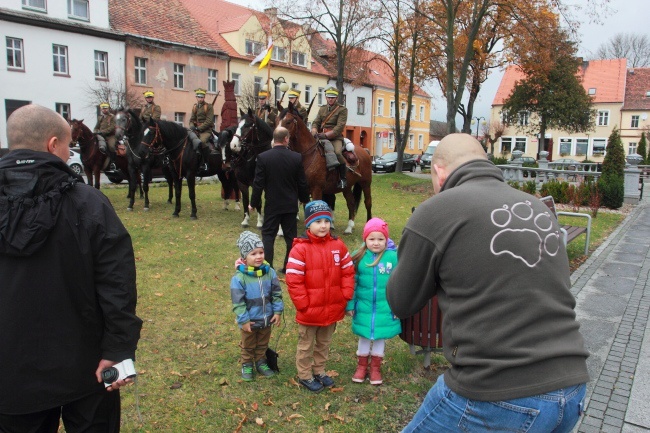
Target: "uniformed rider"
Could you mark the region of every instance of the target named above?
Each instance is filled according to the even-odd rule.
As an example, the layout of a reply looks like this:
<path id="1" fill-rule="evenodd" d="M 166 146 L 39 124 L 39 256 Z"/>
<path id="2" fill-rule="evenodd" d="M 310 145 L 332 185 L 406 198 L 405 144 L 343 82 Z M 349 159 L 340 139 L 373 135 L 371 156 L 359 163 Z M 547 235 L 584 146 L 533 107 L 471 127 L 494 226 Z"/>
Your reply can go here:
<path id="1" fill-rule="evenodd" d="M 272 106 L 268 103 L 269 92 L 264 90 L 258 91 L 258 101 L 259 105 L 256 112 L 256 116 L 264 120 L 269 126 L 273 130 L 275 129 L 275 125 L 278 112 L 277 108 Z"/>
<path id="2" fill-rule="evenodd" d="M 203 160 L 203 170 L 207 171 L 210 152 L 207 142 L 211 135 L 214 124 L 214 110 L 212 104 L 206 102 L 205 100 L 206 90 L 199 88 L 195 90 L 197 102 L 192 109 L 192 114 L 190 120 L 190 127 L 198 136 L 201 142 L 201 153 Z"/>
<path id="3" fill-rule="evenodd" d="M 342 155 L 343 145 L 343 133 L 347 124 L 348 111 L 346 107 L 338 103 L 337 100 L 339 94 L 336 88 L 330 87 L 325 92 L 327 104 L 320 107 L 318 114 L 312 124 L 312 134 L 319 139 L 329 139 L 333 146 L 339 163 L 340 177 L 338 188 L 345 188 L 347 184 L 346 179 L 347 171 L 345 159 Z"/>
<path id="4" fill-rule="evenodd" d="M 289 90 L 287 94 L 289 101 L 298 112 L 302 118 L 306 125 L 307 123 L 307 118 L 308 114 L 306 109 L 300 103 L 299 99 L 301 92 L 300 90 L 294 88 L 294 89 Z"/>
<path id="5" fill-rule="evenodd" d="M 140 114 L 140 120 L 144 123 L 148 123 L 150 119 L 160 120 L 161 116 L 161 107 L 154 103 L 154 91 L 148 90 L 143 93 L 146 103 L 142 108 Z"/>
<path id="6" fill-rule="evenodd" d="M 116 124 L 114 115 L 110 111 L 110 106 L 108 102 L 99 103 L 101 112 L 96 125 L 93 131 L 97 137 L 99 147 L 101 152 L 109 155 L 109 170 L 115 170 L 116 139 L 115 135 L 116 129 Z"/>

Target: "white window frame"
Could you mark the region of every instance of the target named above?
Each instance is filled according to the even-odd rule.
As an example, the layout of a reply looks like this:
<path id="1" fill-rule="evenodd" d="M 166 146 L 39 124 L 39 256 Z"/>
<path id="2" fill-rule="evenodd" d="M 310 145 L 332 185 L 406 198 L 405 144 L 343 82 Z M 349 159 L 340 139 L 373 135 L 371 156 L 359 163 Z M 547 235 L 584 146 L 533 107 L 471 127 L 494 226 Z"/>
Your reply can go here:
<path id="1" fill-rule="evenodd" d="M 69 18 L 81 20 L 85 21 L 89 21 L 89 0 L 67 0 L 67 9 Z M 81 15 L 77 14 L 79 7 L 83 9 L 85 5 L 85 12 Z"/>
<path id="2" fill-rule="evenodd" d="M 420 114 L 419 119 L 420 121 L 424 121 L 425 111 L 425 107 L 422 105 L 420 105 Z"/>
<path id="3" fill-rule="evenodd" d="M 306 85 L 305 88 L 305 98 L 304 100 L 306 104 L 309 104 L 311 102 L 311 98 L 312 86 L 310 85 Z"/>
<path id="4" fill-rule="evenodd" d="M 629 142 L 628 145 L 628 155 L 636 154 L 637 152 L 638 146 L 638 142 Z"/>
<path id="5" fill-rule="evenodd" d="M 263 51 L 264 47 L 263 43 L 247 39 L 245 41 L 245 54 L 247 55 L 256 56 L 258 55 Z"/>
<path id="6" fill-rule="evenodd" d="M 525 154 L 527 150 L 528 138 L 524 136 L 517 136 L 515 137 L 514 138 L 514 145 L 513 149 L 516 150 L 519 148 L 521 143 L 523 142 L 523 149 L 518 149 L 520 150 Z"/>
<path id="7" fill-rule="evenodd" d="M 581 137 L 579 137 L 574 140 L 574 146 L 572 154 L 574 156 L 581 156 L 585 158 L 586 158 L 589 151 L 589 138 Z M 586 145 L 584 149 L 584 153 L 578 153 L 578 151 L 579 145 L 578 147 L 579 142 L 583 143 Z"/>
<path id="8" fill-rule="evenodd" d="M 638 115 L 632 115 L 631 118 L 630 127 L 635 129 L 639 128 L 640 116 Z"/>
<path id="9" fill-rule="evenodd" d="M 395 101 L 393 100 L 390 101 L 389 116 L 390 118 L 394 118 L 395 116 Z"/>
<path id="10" fill-rule="evenodd" d="M 365 97 L 357 97 L 357 114 L 361 115 L 365 115 L 366 114 L 366 110 Z"/>
<path id="11" fill-rule="evenodd" d="M 54 73 L 58 75 L 69 75 L 68 58 L 68 47 L 63 45 L 53 44 L 53 65 Z"/>
<path id="12" fill-rule="evenodd" d="M 7 66 L 8 70 L 19 71 L 25 71 L 24 54 L 24 46 L 23 39 L 6 36 Z M 20 63 L 20 65 L 16 67 L 16 63 Z M 9 63 L 11 60 L 11 64 Z"/>
<path id="13" fill-rule="evenodd" d="M 514 137 L 508 136 L 504 137 L 503 135 L 501 138 L 500 136 L 499 147 L 499 153 L 503 154 L 510 153 L 512 152 L 513 148 Z M 504 152 L 504 141 L 508 141 L 509 143 L 509 148 L 507 152 Z"/>
<path id="14" fill-rule="evenodd" d="M 401 102 L 400 107 L 400 111 L 399 116 L 400 114 L 400 119 L 405 119 L 406 115 L 406 104 L 405 102 Z"/>
<path id="15" fill-rule="evenodd" d="M 306 67 L 306 58 L 307 58 L 306 54 L 298 51 L 292 51 L 292 64 L 303 67 Z"/>
<path id="16" fill-rule="evenodd" d="M 378 98 L 377 101 L 377 110 L 376 115 L 380 117 L 383 117 L 384 113 L 383 114 L 384 109 L 383 102 L 384 102 L 383 98 Z"/>
<path id="17" fill-rule="evenodd" d="M 257 97 L 263 86 L 262 77 L 256 76 L 254 78 L 254 94 L 256 99 Z"/>
<path id="18" fill-rule="evenodd" d="M 414 149 L 414 134 L 409 134 L 408 143 L 410 151 Z"/>
<path id="19" fill-rule="evenodd" d="M 55 111 L 58 113 L 68 121 L 72 119 L 71 116 L 71 105 L 68 103 L 55 103 Z"/>
<path id="20" fill-rule="evenodd" d="M 423 136 L 424 135 L 420 134 L 418 136 L 418 150 L 422 150 L 423 148 Z"/>
<path id="21" fill-rule="evenodd" d="M 231 78 L 235 83 L 234 88 L 234 92 L 237 96 L 241 95 L 241 74 L 237 73 L 231 73 Z"/>
<path id="22" fill-rule="evenodd" d="M 414 118 L 414 116 L 416 116 L 416 108 L 415 104 L 411 104 L 411 110 L 410 119 L 413 120 Z M 418 117 L 415 117 L 416 120 L 417 118 Z"/>
<path id="23" fill-rule="evenodd" d="M 175 112 L 174 115 L 174 122 L 180 125 L 184 125 L 185 123 L 185 117 L 186 113 L 184 112 Z"/>
<path id="24" fill-rule="evenodd" d="M 146 85 L 147 83 L 147 65 L 148 59 L 140 57 L 134 57 L 135 84 Z"/>
<path id="25" fill-rule="evenodd" d="M 610 110 L 598 110 L 597 115 L 597 126 L 608 126 L 609 124 Z"/>
<path id="26" fill-rule="evenodd" d="M 286 49 L 282 47 L 275 46 L 274 45 L 272 54 L 271 59 L 272 60 L 285 63 L 287 62 L 286 55 Z"/>
<path id="27" fill-rule="evenodd" d="M 388 147 L 389 149 L 393 149 L 394 147 L 394 134 L 393 132 L 389 132 L 388 135 Z"/>
<path id="28" fill-rule="evenodd" d="M 318 106 L 323 105 L 324 93 L 324 88 L 320 87 L 318 89 Z"/>
<path id="29" fill-rule="evenodd" d="M 593 156 L 605 156 L 606 153 L 607 139 L 603 138 L 593 138 L 591 143 L 590 150 L 590 155 Z M 602 153 L 598 153 L 598 154 L 594 153 L 594 146 L 596 142 L 600 143 L 601 141 L 603 144 Z"/>
<path id="30" fill-rule="evenodd" d="M 94 61 L 95 79 L 108 80 L 108 53 L 106 52 L 95 50 L 94 53 Z"/>
<path id="31" fill-rule="evenodd" d="M 178 63 L 174 63 L 173 70 L 174 79 L 174 83 L 173 84 L 175 89 L 185 89 L 184 82 L 184 77 L 185 65 L 183 64 Z"/>
<path id="32" fill-rule="evenodd" d="M 207 91 L 211 93 L 217 93 L 218 89 L 218 70 L 214 69 L 208 69 L 208 74 Z"/>
<path id="33" fill-rule="evenodd" d="M 523 110 L 518 113 L 518 126 L 521 126 L 525 127 L 529 125 L 529 120 L 530 114 L 527 110 Z"/>
<path id="34" fill-rule="evenodd" d="M 30 9 L 40 11 L 47 12 L 47 0 L 22 0 L 22 7 L 25 9 Z M 40 5 L 36 3 L 42 3 L 43 5 L 44 6 L 40 6 Z"/>
<path id="35" fill-rule="evenodd" d="M 567 143 L 569 144 L 569 150 L 570 151 L 565 154 L 568 155 L 572 156 L 575 154 L 574 151 L 574 139 L 570 137 L 559 137 L 558 142 L 558 153 L 561 157 L 563 153 L 562 150 L 562 144 Z"/>

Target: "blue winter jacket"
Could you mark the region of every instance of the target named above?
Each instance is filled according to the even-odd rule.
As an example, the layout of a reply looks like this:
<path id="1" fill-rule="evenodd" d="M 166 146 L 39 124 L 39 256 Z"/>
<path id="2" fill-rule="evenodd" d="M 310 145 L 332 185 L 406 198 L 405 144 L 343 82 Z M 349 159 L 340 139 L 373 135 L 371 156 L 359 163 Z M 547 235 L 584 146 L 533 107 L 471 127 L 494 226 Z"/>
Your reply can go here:
<path id="1" fill-rule="evenodd" d="M 251 322 L 251 329 L 260 329 L 270 326 L 270 321 L 274 314 L 279 314 L 283 312 L 283 303 L 281 289 L 276 272 L 265 262 L 261 267 L 251 271 L 244 265 L 237 266 L 237 270 L 231 281 L 231 295 L 233 310 L 237 316 L 237 322 L 240 328 L 247 322 Z"/>

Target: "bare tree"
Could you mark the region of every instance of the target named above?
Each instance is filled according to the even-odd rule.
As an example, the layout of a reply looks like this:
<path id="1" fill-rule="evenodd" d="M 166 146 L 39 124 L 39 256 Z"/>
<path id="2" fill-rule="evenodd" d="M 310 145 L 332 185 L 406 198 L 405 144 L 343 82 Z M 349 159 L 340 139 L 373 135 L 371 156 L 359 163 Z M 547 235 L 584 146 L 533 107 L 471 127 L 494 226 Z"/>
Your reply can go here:
<path id="1" fill-rule="evenodd" d="M 249 108 L 255 111 L 257 107 L 257 102 L 258 96 L 256 90 L 255 83 L 253 78 L 249 78 L 242 81 L 240 85 L 240 94 L 236 97 L 237 101 L 237 105 L 244 111 L 247 111 Z"/>
<path id="2" fill-rule="evenodd" d="M 634 68 L 639 67 L 645 67 L 650 66 L 650 39 L 647 34 L 623 33 L 618 33 L 612 37 L 607 41 L 600 45 L 595 54 L 595 58 L 600 59 L 609 59 L 626 58 L 629 66 Z"/>
<path id="3" fill-rule="evenodd" d="M 102 81 L 89 84 L 85 90 L 87 103 L 86 108 L 96 109 L 101 102 L 108 102 L 113 110 L 122 107 L 140 107 L 144 103 L 139 92 L 134 89 L 127 89 L 124 83 L 121 79 L 111 80 L 106 82 Z"/>
<path id="4" fill-rule="evenodd" d="M 483 135 L 486 141 L 490 143 L 490 153 L 494 156 L 494 145 L 500 138 L 503 134 L 507 126 L 499 120 L 492 120 L 490 123 L 483 126 Z"/>

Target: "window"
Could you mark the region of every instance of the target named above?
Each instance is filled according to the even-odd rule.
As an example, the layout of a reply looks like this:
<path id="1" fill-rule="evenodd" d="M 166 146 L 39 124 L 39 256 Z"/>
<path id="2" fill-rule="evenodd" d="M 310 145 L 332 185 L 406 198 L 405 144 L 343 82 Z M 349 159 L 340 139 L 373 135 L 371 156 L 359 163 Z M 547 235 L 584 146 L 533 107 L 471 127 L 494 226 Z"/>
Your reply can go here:
<path id="1" fill-rule="evenodd" d="M 406 103 L 404 102 L 402 102 L 400 106 L 400 118 L 404 119 L 406 116 Z"/>
<path id="2" fill-rule="evenodd" d="M 99 51 L 94 51 L 95 74 L 95 78 L 108 79 L 108 73 L 107 69 L 108 65 L 108 53 Z"/>
<path id="3" fill-rule="evenodd" d="M 518 114 L 518 126 L 528 126 L 529 122 L 529 112 L 527 111 L 520 111 Z"/>
<path id="4" fill-rule="evenodd" d="M 422 150 L 423 148 L 423 135 L 419 134 L 421 135 L 418 135 L 418 150 Z"/>
<path id="5" fill-rule="evenodd" d="M 44 0 L 22 0 L 22 6 L 28 8 L 32 8 L 41 10 L 46 11 L 46 1 Z"/>
<path id="6" fill-rule="evenodd" d="M 592 155 L 597 156 L 601 156 L 605 154 L 606 143 L 606 139 L 597 138 L 599 139 L 594 138 L 592 144 Z"/>
<path id="7" fill-rule="evenodd" d="M 629 143 L 628 144 L 628 155 L 636 154 L 637 152 L 637 143 L 635 142 L 631 142 Z"/>
<path id="8" fill-rule="evenodd" d="M 86 20 L 89 20 L 89 0 L 68 0 L 68 16 L 74 18 Z"/>
<path id="9" fill-rule="evenodd" d="M 299 83 L 292 82 L 291 85 L 290 89 L 294 89 L 299 90 L 300 85 L 299 84 Z"/>
<path id="10" fill-rule="evenodd" d="M 390 149 L 394 148 L 394 134 L 391 132 L 389 132 L 388 137 L 388 148 Z"/>
<path id="11" fill-rule="evenodd" d="M 179 89 L 184 89 L 184 65 L 175 63 L 174 66 L 174 88 Z"/>
<path id="12" fill-rule="evenodd" d="M 587 155 L 588 145 L 589 140 L 586 138 L 577 138 L 576 141 L 576 146 L 575 155 L 578 156 L 585 156 Z"/>
<path id="13" fill-rule="evenodd" d="M 175 122 L 181 125 L 184 125 L 185 121 L 185 113 L 183 112 L 175 112 L 174 115 L 174 122 Z"/>
<path id="14" fill-rule="evenodd" d="M 597 116 L 597 125 L 600 126 L 608 126 L 609 122 L 609 110 L 599 110 Z"/>
<path id="15" fill-rule="evenodd" d="M 276 61 L 285 62 L 286 62 L 286 49 L 281 47 L 278 47 L 274 46 L 272 55 L 271 59 Z"/>
<path id="16" fill-rule="evenodd" d="M 262 51 L 263 47 L 262 43 L 250 40 L 246 40 L 245 43 L 245 51 L 247 55 L 251 55 L 255 56 L 259 55 Z"/>
<path id="17" fill-rule="evenodd" d="M 570 138 L 560 138 L 559 143 L 560 147 L 559 148 L 559 152 L 561 156 L 570 155 L 573 153 L 571 152 L 572 146 L 572 139 Z"/>
<path id="18" fill-rule="evenodd" d="M 241 90 L 240 81 L 241 75 L 237 73 L 232 73 L 232 81 L 236 82 L 235 83 L 234 87 L 234 91 L 235 95 L 239 95 L 241 94 Z"/>
<path id="19" fill-rule="evenodd" d="M 415 106 L 413 103 L 411 106 L 410 119 L 413 120 L 416 115 L 416 111 Z"/>
<path id="20" fill-rule="evenodd" d="M 293 50 L 292 55 L 292 63 L 295 65 L 302 66 L 306 66 L 306 57 L 305 53 L 298 52 Z"/>
<path id="21" fill-rule="evenodd" d="M 377 110 L 376 115 L 379 116 L 383 116 L 384 109 L 383 105 L 383 101 L 384 102 L 382 98 L 379 98 L 377 101 Z"/>
<path id="22" fill-rule="evenodd" d="M 357 114 L 361 115 L 365 114 L 365 98 L 363 97 L 357 97 Z"/>
<path id="23" fill-rule="evenodd" d="M 410 150 L 413 150 L 414 148 L 414 136 L 413 134 L 409 134 L 409 138 L 408 145 Z"/>
<path id="24" fill-rule="evenodd" d="M 58 113 L 67 120 L 71 120 L 70 113 L 70 104 L 66 103 L 55 103 L 55 111 Z"/>
<path id="25" fill-rule="evenodd" d="M 425 107 L 421 105 L 420 108 L 419 120 L 422 121 L 424 121 L 425 111 Z"/>
<path id="26" fill-rule="evenodd" d="M 515 150 L 517 150 L 521 151 L 525 153 L 526 151 L 526 146 L 527 138 L 525 137 L 516 137 L 515 140 Z"/>
<path id="27" fill-rule="evenodd" d="M 395 117 L 395 101 L 390 101 L 389 113 L 389 117 Z"/>
<path id="28" fill-rule="evenodd" d="M 57 45 L 53 45 L 53 69 L 55 74 L 68 75 L 68 50 L 67 46 Z"/>
<path id="29" fill-rule="evenodd" d="M 504 154 L 510 153 L 512 149 L 512 138 L 510 137 L 501 137 L 501 153 Z"/>
<path id="30" fill-rule="evenodd" d="M 254 77 L 254 94 L 256 98 L 257 96 L 261 90 L 262 86 L 263 86 L 262 81 L 262 77 Z"/>
<path id="31" fill-rule="evenodd" d="M 632 115 L 631 118 L 631 122 L 630 127 L 633 128 L 638 128 L 639 126 L 639 120 L 640 116 L 638 115 Z"/>
<path id="32" fill-rule="evenodd" d="M 147 59 L 143 58 L 135 57 L 135 84 L 147 85 L 147 73 L 146 69 Z"/>
<path id="33" fill-rule="evenodd" d="M 305 103 L 307 104 L 311 102 L 311 91 L 312 87 L 310 85 L 306 85 L 305 88 Z"/>
<path id="34" fill-rule="evenodd" d="M 218 71 L 213 69 L 208 69 L 208 76 L 207 91 L 210 92 L 215 93 L 217 92 L 218 84 Z"/>
<path id="35" fill-rule="evenodd" d="M 324 89 L 325 88 L 319 87 L 318 90 L 318 105 L 323 105 Z"/>
<path id="36" fill-rule="evenodd" d="M 590 95 L 595 95 L 596 93 L 596 88 L 589 88 L 588 93 Z"/>
<path id="37" fill-rule="evenodd" d="M 15 38 L 8 37 L 6 38 L 7 56 L 7 68 L 15 70 L 24 70 L 23 40 Z"/>

